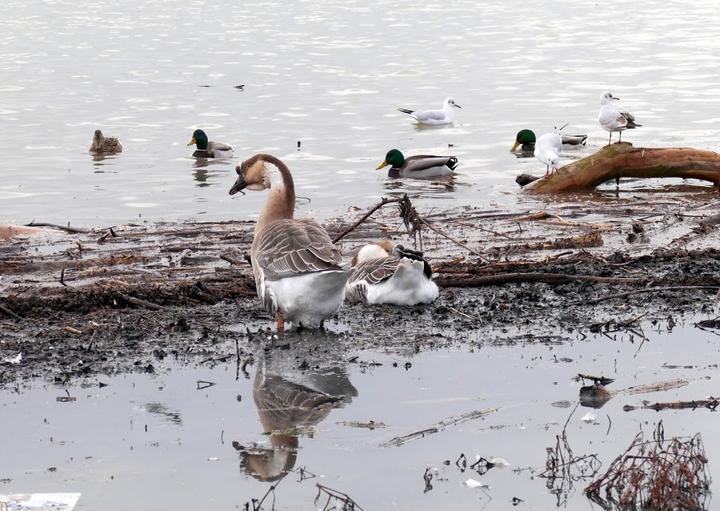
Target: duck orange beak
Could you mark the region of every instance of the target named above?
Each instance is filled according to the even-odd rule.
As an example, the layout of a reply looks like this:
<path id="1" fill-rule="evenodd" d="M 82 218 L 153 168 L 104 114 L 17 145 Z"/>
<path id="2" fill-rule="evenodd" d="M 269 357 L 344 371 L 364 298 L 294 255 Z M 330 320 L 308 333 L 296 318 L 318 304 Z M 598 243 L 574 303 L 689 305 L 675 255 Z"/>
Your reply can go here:
<path id="1" fill-rule="evenodd" d="M 194 137 L 189 141 L 191 142 L 188 142 L 187 146 L 196 145 L 196 141 Z"/>
<path id="2" fill-rule="evenodd" d="M 516 141 L 515 141 L 511 149 L 511 152 L 514 152 L 517 148 L 517 147 L 521 145 L 520 142 Z"/>
<path id="3" fill-rule="evenodd" d="M 376 170 L 379 170 L 389 165 L 384 159 L 376 168 Z"/>

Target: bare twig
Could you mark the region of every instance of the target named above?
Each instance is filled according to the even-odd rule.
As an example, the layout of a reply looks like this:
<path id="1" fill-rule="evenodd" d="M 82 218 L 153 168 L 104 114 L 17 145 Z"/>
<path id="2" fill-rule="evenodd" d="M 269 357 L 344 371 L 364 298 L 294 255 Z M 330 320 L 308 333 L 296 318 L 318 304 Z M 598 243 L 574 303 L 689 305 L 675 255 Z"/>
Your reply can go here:
<path id="1" fill-rule="evenodd" d="M 386 205 L 390 203 L 398 203 L 402 199 L 390 199 L 383 197 L 379 203 L 374 206 L 357 221 L 349 227 L 339 234 L 333 239 L 333 244 L 337 243 L 347 235 L 353 231 L 360 225 L 364 222 L 376 211 Z"/>

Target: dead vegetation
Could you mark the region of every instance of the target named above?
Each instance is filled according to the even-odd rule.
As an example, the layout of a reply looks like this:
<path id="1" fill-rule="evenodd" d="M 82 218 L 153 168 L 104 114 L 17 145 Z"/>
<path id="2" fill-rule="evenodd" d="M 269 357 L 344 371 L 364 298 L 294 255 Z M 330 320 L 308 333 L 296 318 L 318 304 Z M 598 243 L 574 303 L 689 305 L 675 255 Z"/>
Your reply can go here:
<path id="1" fill-rule="evenodd" d="M 625 452 L 616 458 L 605 473 L 592 482 L 585 490 L 587 497 L 605 509 L 651 509 L 660 511 L 681 509 L 686 510 L 698 510 L 707 509 L 711 480 L 701 436 L 697 434 L 689 438 L 672 437 L 666 440 L 661 420 L 653 433 L 653 439 L 645 440 L 643 432 L 638 434 Z"/>
<path id="2" fill-rule="evenodd" d="M 595 454 L 575 455 L 568 441 L 567 432 L 567 426 L 578 406 L 577 404 L 570 414 L 560 435 L 556 435 L 556 446 L 546 448 L 547 456 L 545 470 L 538 476 L 546 480 L 546 485 L 551 494 L 556 495 L 558 507 L 566 505 L 568 497 L 572 492 L 575 484 L 579 481 L 594 477 L 602 464 Z"/>

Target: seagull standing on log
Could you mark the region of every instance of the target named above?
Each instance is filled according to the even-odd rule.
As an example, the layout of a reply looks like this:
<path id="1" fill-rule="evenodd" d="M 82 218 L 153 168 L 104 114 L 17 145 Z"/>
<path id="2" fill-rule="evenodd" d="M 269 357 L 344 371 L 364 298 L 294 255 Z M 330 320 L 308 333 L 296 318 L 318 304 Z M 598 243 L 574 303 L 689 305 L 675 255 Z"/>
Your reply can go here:
<path id="1" fill-rule="evenodd" d="M 622 131 L 629 129 L 634 129 L 643 126 L 636 123 L 634 116 L 619 106 L 614 102 L 620 100 L 609 92 L 605 92 L 601 97 L 600 101 L 601 105 L 598 119 L 599 123 L 603 129 L 609 132 L 609 140 L 608 145 L 610 145 L 613 132 L 619 132 L 619 141 L 621 142 Z"/>

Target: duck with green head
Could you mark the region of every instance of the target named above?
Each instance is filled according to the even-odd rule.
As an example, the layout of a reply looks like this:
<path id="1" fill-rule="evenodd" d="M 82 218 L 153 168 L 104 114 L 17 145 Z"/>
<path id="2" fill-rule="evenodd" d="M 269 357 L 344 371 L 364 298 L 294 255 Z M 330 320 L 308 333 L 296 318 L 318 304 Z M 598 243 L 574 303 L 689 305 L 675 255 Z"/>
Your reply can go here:
<path id="1" fill-rule="evenodd" d="M 233 157 L 233 147 L 225 143 L 209 141 L 207 136 L 204 131 L 200 129 L 196 129 L 193 133 L 192 138 L 187 145 L 196 145 L 197 149 L 192 156 L 202 158 L 229 158 Z"/>
<path id="2" fill-rule="evenodd" d="M 391 166 L 388 172 L 388 177 L 398 177 L 421 178 L 437 177 L 452 174 L 459 163 L 457 158 L 453 156 L 418 155 L 405 158 L 401 151 L 397 149 L 393 149 L 388 151 L 383 162 L 375 168 L 379 170 L 387 166 Z"/>
<path id="3" fill-rule="evenodd" d="M 523 129 L 518 132 L 514 143 L 510 151 L 521 155 L 532 156 L 535 149 L 536 137 L 535 133 L 529 129 Z M 562 134 L 562 144 L 564 149 L 578 148 L 586 143 L 587 139 L 587 135 L 566 135 Z"/>

